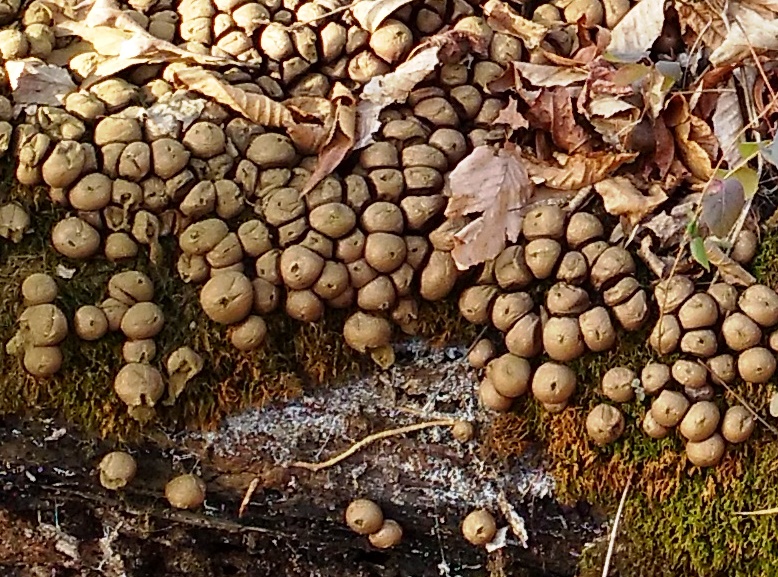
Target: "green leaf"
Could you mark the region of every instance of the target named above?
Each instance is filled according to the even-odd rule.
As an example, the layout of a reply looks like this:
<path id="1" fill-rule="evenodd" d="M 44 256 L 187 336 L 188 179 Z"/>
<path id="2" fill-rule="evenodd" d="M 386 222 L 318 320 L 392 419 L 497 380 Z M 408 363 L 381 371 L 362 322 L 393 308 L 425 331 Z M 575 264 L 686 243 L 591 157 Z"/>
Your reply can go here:
<path id="1" fill-rule="evenodd" d="M 703 267 L 706 271 L 710 272 L 710 264 L 704 245 L 703 237 L 697 236 L 692 238 L 690 244 L 690 249 L 692 257 L 695 261 Z"/>
<path id="2" fill-rule="evenodd" d="M 742 185 L 746 200 L 754 197 L 758 189 L 759 181 L 758 175 L 756 170 L 747 166 L 742 166 L 734 171 L 720 169 L 716 171 L 716 176 L 723 180 L 730 178 L 737 180 Z"/>
<path id="3" fill-rule="evenodd" d="M 751 159 L 757 156 L 759 152 L 761 147 L 765 145 L 770 143 L 772 141 L 766 141 L 761 143 L 753 142 L 744 142 L 740 143 L 738 147 L 740 154 L 746 162 Z"/>

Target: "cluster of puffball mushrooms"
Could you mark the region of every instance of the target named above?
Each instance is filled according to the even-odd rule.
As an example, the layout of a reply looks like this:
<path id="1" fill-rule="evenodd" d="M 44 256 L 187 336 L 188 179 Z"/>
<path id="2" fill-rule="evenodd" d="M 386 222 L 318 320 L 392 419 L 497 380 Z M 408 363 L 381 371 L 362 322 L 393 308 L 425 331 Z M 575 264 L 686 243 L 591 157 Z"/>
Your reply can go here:
<path id="1" fill-rule="evenodd" d="M 137 472 L 137 461 L 129 453 L 121 451 L 114 451 L 105 455 L 100 462 L 98 468 L 100 484 L 107 489 L 115 491 L 123 489 L 133 481 Z M 164 493 L 167 500 L 172 507 L 180 509 L 197 509 L 204 503 L 206 494 L 206 485 L 197 475 L 189 473 L 180 475 L 173 478 L 166 484 Z"/>

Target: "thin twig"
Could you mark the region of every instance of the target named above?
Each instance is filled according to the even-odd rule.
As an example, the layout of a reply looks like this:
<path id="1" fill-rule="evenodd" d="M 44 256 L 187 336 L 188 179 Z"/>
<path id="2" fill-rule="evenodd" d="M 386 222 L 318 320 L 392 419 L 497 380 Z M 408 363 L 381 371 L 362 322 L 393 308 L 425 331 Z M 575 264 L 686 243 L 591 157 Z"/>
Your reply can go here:
<path id="1" fill-rule="evenodd" d="M 351 445 L 347 450 L 332 458 L 320 463 L 298 462 L 293 463 L 291 467 L 296 467 L 305 469 L 315 472 L 333 466 L 351 456 L 373 442 L 394 436 L 398 436 L 428 428 L 440 426 L 453 426 L 457 421 L 453 419 L 442 419 L 415 424 L 383 431 L 369 435 L 363 439 Z"/>
<path id="2" fill-rule="evenodd" d="M 602 577 L 607 577 L 609 572 L 611 560 L 615 546 L 616 538 L 619 524 L 624 508 L 630 487 L 631 487 L 632 476 L 630 475 L 621 497 L 611 531 L 608 547 L 602 573 Z"/>
<path id="3" fill-rule="evenodd" d="M 735 515 L 740 516 L 764 516 L 769 515 L 778 514 L 778 507 L 771 507 L 773 508 L 761 509 L 753 511 L 747 511 L 735 512 Z"/>
<path id="4" fill-rule="evenodd" d="M 259 477 L 254 477 L 250 483 L 245 493 L 238 512 L 238 518 L 241 518 L 244 514 L 246 509 L 250 502 L 250 500 L 254 493 L 260 481 Z"/>

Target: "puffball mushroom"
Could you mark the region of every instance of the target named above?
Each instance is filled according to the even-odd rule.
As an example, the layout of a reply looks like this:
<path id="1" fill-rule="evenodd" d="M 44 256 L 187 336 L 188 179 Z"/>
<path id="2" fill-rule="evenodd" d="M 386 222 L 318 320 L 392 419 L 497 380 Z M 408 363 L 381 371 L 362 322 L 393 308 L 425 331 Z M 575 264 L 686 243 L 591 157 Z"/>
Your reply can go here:
<path id="1" fill-rule="evenodd" d="M 93 341 L 101 338 L 108 332 L 108 320 L 103 310 L 96 306 L 92 305 L 84 305 L 75 311 L 74 320 L 74 328 L 78 337 L 87 341 Z"/>
<path id="2" fill-rule="evenodd" d="M 345 321 L 343 331 L 345 341 L 352 348 L 363 353 L 369 350 L 381 347 L 389 344 L 392 336 L 392 327 L 390 322 L 382 317 L 368 314 L 360 311 L 353 314 Z"/>
<path id="3" fill-rule="evenodd" d="M 626 367 L 614 367 L 606 372 L 602 379 L 602 390 L 604 395 L 613 401 L 621 403 L 631 401 L 634 397 L 633 382 L 636 378 L 635 372 Z"/>
<path id="4" fill-rule="evenodd" d="M 655 398 L 651 405 L 651 412 L 653 417 L 656 422 L 664 427 L 670 428 L 676 426 L 682 419 L 689 407 L 689 402 L 683 394 L 675 391 L 663 390 L 658 397 Z"/>
<path id="5" fill-rule="evenodd" d="M 472 423 L 468 421 L 457 421 L 452 427 L 451 431 L 454 438 L 461 443 L 469 442 L 474 437 L 475 429 Z"/>
<path id="6" fill-rule="evenodd" d="M 387 549 L 397 545 L 402 539 L 402 528 L 396 521 L 389 519 L 385 519 L 379 530 L 369 535 L 368 538 L 369 542 L 375 547 L 381 549 Z"/>
<path id="7" fill-rule="evenodd" d="M 347 507 L 345 513 L 345 521 L 348 527 L 357 534 L 364 535 L 369 535 L 375 533 L 380 530 L 383 524 L 384 520 L 383 514 L 380 507 L 371 500 L 362 498 L 352 501 Z"/>
<path id="8" fill-rule="evenodd" d="M 708 467 L 717 465 L 722 459 L 726 449 L 726 444 L 724 440 L 717 432 L 706 439 L 698 442 L 687 442 L 685 448 L 687 459 L 694 465 L 701 467 Z"/>
<path id="9" fill-rule="evenodd" d="M 492 541 L 496 534 L 497 529 L 495 520 L 492 514 L 484 509 L 478 509 L 468 514 L 462 522 L 462 532 L 465 539 L 475 546 L 483 546 Z"/>
<path id="10" fill-rule="evenodd" d="M 654 299 L 658 306 L 661 314 L 667 314 L 672 313 L 678 309 L 694 292 L 695 288 L 694 283 L 689 277 L 681 275 L 675 275 L 667 279 L 662 280 L 655 286 L 654 293 Z"/>
<path id="11" fill-rule="evenodd" d="M 473 368 L 480 369 L 486 366 L 489 361 L 494 357 L 495 353 L 494 345 L 490 339 L 482 338 L 472 347 L 468 354 L 468 361 Z"/>
<path id="12" fill-rule="evenodd" d="M 527 243 L 524 250 L 526 264 L 536 279 L 544 279 L 548 278 L 552 275 L 560 256 L 562 249 L 561 245 L 557 240 L 546 238 L 538 238 Z"/>
<path id="13" fill-rule="evenodd" d="M 714 325 L 718 318 L 718 307 L 713 297 L 705 293 L 696 293 L 690 297 L 680 307 L 677 314 L 681 326 L 686 330 L 702 328 L 706 328 Z"/>
<path id="14" fill-rule="evenodd" d="M 99 467 L 99 476 L 101 485 L 107 489 L 114 490 L 122 489 L 133 480 L 136 474 L 137 468 L 136 460 L 128 453 L 121 451 L 114 451 L 105 455 L 100 462 Z"/>
<path id="15" fill-rule="evenodd" d="M 172 479 L 165 485 L 165 496 L 172 507 L 180 509 L 195 509 L 201 506 L 205 500 L 206 492 L 206 485 L 199 477 L 193 474 L 183 474 Z"/>
<path id="16" fill-rule="evenodd" d="M 540 238 L 561 239 L 565 234 L 565 224 L 566 216 L 564 211 L 558 205 L 540 205 L 526 212 L 522 224 L 522 232 L 525 238 L 531 241 Z"/>
<path id="17" fill-rule="evenodd" d="M 656 439 L 661 439 L 667 436 L 670 430 L 670 429 L 657 423 L 650 410 L 646 412 L 646 413 L 642 422 L 642 430 L 650 437 Z"/>
<path id="18" fill-rule="evenodd" d="M 626 249 L 616 246 L 611 246 L 604 251 L 596 260 L 593 265 L 590 272 L 590 280 L 596 289 L 600 289 L 608 282 L 617 279 L 622 276 L 634 274 L 636 269 L 635 262 L 631 255 Z"/>
<path id="19" fill-rule="evenodd" d="M 267 326 L 263 318 L 256 315 L 251 315 L 239 324 L 233 327 L 230 333 L 230 340 L 233 346 L 239 350 L 245 352 L 257 349 L 264 341 L 267 331 Z"/>
<path id="20" fill-rule="evenodd" d="M 115 274 L 109 279 L 108 286 L 108 293 L 110 297 L 123 303 L 129 307 L 139 302 L 148 302 L 153 299 L 154 291 L 154 285 L 150 278 L 142 272 L 133 270 L 127 270 Z"/>
<path id="21" fill-rule="evenodd" d="M 547 362 L 540 365 L 536 370 L 532 378 L 531 385 L 531 389 L 534 397 L 543 404 L 555 404 L 565 402 L 572 396 L 575 391 L 576 385 L 576 376 L 574 371 L 567 366 L 559 363 L 551 362 Z"/>
<path id="22" fill-rule="evenodd" d="M 589 413 L 586 420 L 586 426 L 587 432 L 590 437 L 597 445 L 602 446 L 609 444 L 619 438 L 623 433 L 625 425 L 623 415 L 619 409 L 605 403 L 595 406 Z"/>
<path id="23" fill-rule="evenodd" d="M 142 420 L 150 415 L 148 409 L 152 409 L 164 393 L 164 384 L 162 376 L 156 368 L 148 364 L 142 363 L 127 363 L 118 372 L 114 380 L 114 389 L 120 399 L 128 406 L 131 416 Z"/>
<path id="24" fill-rule="evenodd" d="M 582 355 L 585 351 L 585 347 L 579 324 L 577 319 L 568 317 L 552 317 L 546 321 L 543 331 L 543 347 L 549 357 L 557 361 L 566 362 L 572 361 Z"/>
<path id="25" fill-rule="evenodd" d="M 745 406 L 740 405 L 736 405 L 727 409 L 721 423 L 721 434 L 729 443 L 741 443 L 748 439 L 754 431 L 756 422 L 754 416 Z"/>
<path id="26" fill-rule="evenodd" d="M 611 321 L 609 313 L 605 307 L 599 306 L 582 313 L 579 317 L 578 321 L 582 337 L 586 346 L 593 352 L 602 352 L 610 349 L 615 345 L 617 336 L 616 331 Z"/>
<path id="27" fill-rule="evenodd" d="M 57 345 L 63 341 L 68 332 L 68 325 L 64 314 L 59 308 L 52 304 L 38 304 L 26 308 L 19 317 L 20 327 L 26 341 L 33 346 L 40 347 L 47 347 Z"/>
<path id="28" fill-rule="evenodd" d="M 483 406 L 491 410 L 498 412 L 503 412 L 507 411 L 511 408 L 513 400 L 512 398 L 500 394 L 495 388 L 491 380 L 487 377 L 484 377 L 479 386 L 479 397 Z"/>
<path id="29" fill-rule="evenodd" d="M 486 367 L 486 376 L 491 382 L 497 392 L 504 397 L 513 398 L 519 397 L 526 393 L 529 388 L 532 372 L 529 362 L 525 359 L 509 353 L 503 355 L 492 360 Z"/>
<path id="30" fill-rule="evenodd" d="M 126 337 L 133 340 L 140 340 L 153 338 L 162 330 L 165 320 L 163 311 L 158 305 L 152 302 L 139 302 L 129 307 L 121 321 L 120 328 Z"/>
<path id="31" fill-rule="evenodd" d="M 658 393 L 671 381 L 671 370 L 669 366 L 663 363 L 655 362 L 650 362 L 645 365 L 641 372 L 641 384 L 645 393 L 649 395 L 653 395 Z"/>
<path id="32" fill-rule="evenodd" d="M 246 318 L 252 310 L 254 297 L 252 283 L 243 273 L 235 271 L 226 271 L 209 279 L 202 288 L 200 294 L 200 301 L 203 311 L 212 321 L 222 324 L 235 324 Z"/>
<path id="33" fill-rule="evenodd" d="M 742 352 L 738 357 L 737 362 L 738 373 L 744 381 L 754 383 L 764 383 L 770 380 L 776 370 L 776 360 L 774 355 L 769 349 L 762 347 L 754 347 Z"/>
<path id="34" fill-rule="evenodd" d="M 183 391 L 187 383 L 200 373 L 204 366 L 204 361 L 202 357 L 188 346 L 182 346 L 172 352 L 169 356 L 166 362 L 166 369 L 169 377 L 168 386 L 168 396 L 164 403 L 168 405 L 173 404 Z"/>
<path id="35" fill-rule="evenodd" d="M 696 362 L 684 359 L 678 359 L 672 366 L 672 375 L 675 380 L 684 387 L 699 388 L 705 385 L 707 381 L 707 372 L 704 366 Z"/>
<path id="36" fill-rule="evenodd" d="M 68 217 L 56 223 L 52 229 L 51 238 L 53 247 L 62 255 L 73 259 L 87 259 L 97 253 L 100 245 L 100 235 L 98 231 L 79 217 Z"/>
<path id="37" fill-rule="evenodd" d="M 770 327 L 778 324 L 778 294 L 770 288 L 764 285 L 751 285 L 743 291 L 738 301 L 739 308 L 754 321 L 763 327 Z"/>
<path id="38" fill-rule="evenodd" d="M 736 288 L 728 283 L 719 282 L 711 285 L 708 289 L 708 294 L 716 301 L 721 315 L 726 315 L 737 310 L 738 293 Z"/>
<path id="39" fill-rule="evenodd" d="M 649 336 L 649 343 L 652 348 L 661 355 L 666 355 L 675 351 L 680 343 L 682 332 L 680 325 L 676 317 L 670 314 L 666 314 L 659 317 Z"/>
<path id="40" fill-rule="evenodd" d="M 722 382 L 728 384 L 732 383 L 736 376 L 736 362 L 734 357 L 729 354 L 722 354 L 707 360 L 707 366 L 714 381 L 718 383 Z"/>
<path id="41" fill-rule="evenodd" d="M 731 349 L 739 352 L 758 345 L 762 337 L 762 332 L 758 324 L 746 315 L 740 312 L 734 312 L 725 318 L 722 324 L 721 333 L 727 346 Z"/>
<path id="42" fill-rule="evenodd" d="M 682 420 L 679 426 L 680 433 L 687 439 L 695 442 L 704 440 L 711 436 L 717 430 L 720 419 L 720 413 L 718 408 L 713 402 L 707 401 L 700 401 L 691 405 Z"/>
<path id="43" fill-rule="evenodd" d="M 27 346 L 24 350 L 23 364 L 26 370 L 33 376 L 39 378 L 47 378 L 57 373 L 61 368 L 63 357 L 60 347 L 56 346 Z"/>
<path id="44" fill-rule="evenodd" d="M 124 342 L 122 346 L 122 356 L 126 363 L 151 363 L 156 355 L 157 349 L 154 339 L 144 339 L 142 340 L 129 340 Z"/>
<path id="45" fill-rule="evenodd" d="M 58 294 L 58 288 L 55 279 L 50 275 L 43 273 L 34 273 L 27 276 L 22 283 L 21 290 L 25 305 L 28 306 L 51 303 L 55 300 Z"/>
<path id="46" fill-rule="evenodd" d="M 325 261 L 320 255 L 306 247 L 299 245 L 294 245 L 285 249 L 281 255 L 280 262 L 280 272 L 285 285 L 294 290 L 301 290 L 306 289 L 313 285 L 319 277 L 324 267 Z"/>

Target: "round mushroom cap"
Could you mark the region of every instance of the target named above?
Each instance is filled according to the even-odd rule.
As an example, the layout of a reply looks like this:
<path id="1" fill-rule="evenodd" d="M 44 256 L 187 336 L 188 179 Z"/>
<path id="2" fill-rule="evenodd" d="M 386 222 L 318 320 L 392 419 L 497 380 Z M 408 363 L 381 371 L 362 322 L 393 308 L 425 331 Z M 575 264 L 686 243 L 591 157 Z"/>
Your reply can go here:
<path id="1" fill-rule="evenodd" d="M 109 279 L 108 286 L 108 293 L 110 297 L 123 303 L 129 307 L 138 302 L 147 302 L 153 300 L 154 290 L 154 285 L 150 278 L 142 272 L 133 270 L 127 270 L 115 274 Z"/>
<path id="2" fill-rule="evenodd" d="M 21 290 L 25 305 L 29 306 L 34 305 L 52 303 L 56 298 L 58 294 L 58 288 L 55 279 L 50 275 L 43 273 L 33 273 L 26 277 L 21 286 Z"/>
<path id="3" fill-rule="evenodd" d="M 625 425 L 624 418 L 621 412 L 618 408 L 603 403 L 596 406 L 591 410 L 586 420 L 586 426 L 587 432 L 590 437 L 597 445 L 602 446 L 609 444 L 619 438 L 623 433 Z"/>
<path id="4" fill-rule="evenodd" d="M 690 441 L 701 441 L 711 436 L 718 428 L 720 417 L 720 413 L 718 408 L 713 402 L 707 401 L 693 403 L 686 413 L 679 426 L 679 431 L 684 437 Z"/>
<path id="5" fill-rule="evenodd" d="M 27 346 L 24 351 L 23 363 L 26 370 L 35 377 L 40 378 L 46 378 L 52 376 L 58 372 L 62 365 L 63 357 L 60 347 L 56 346 Z"/>
<path id="6" fill-rule="evenodd" d="M 770 327 L 778 324 L 778 294 L 770 288 L 764 285 L 757 284 L 750 286 L 743 291 L 738 301 L 739 308 L 755 322 L 764 327 Z"/>
<path id="7" fill-rule="evenodd" d="M 651 412 L 654 419 L 658 424 L 668 428 L 676 426 L 682 419 L 689 407 L 689 402 L 683 394 L 675 391 L 663 390 L 657 398 L 655 398 L 651 405 Z"/>
<path id="8" fill-rule="evenodd" d="M 368 539 L 373 546 L 380 549 L 387 549 L 399 544 L 402 538 L 402 528 L 396 521 L 389 519 L 385 519 L 380 529 L 376 532 L 369 535 Z"/>
<path id="9" fill-rule="evenodd" d="M 604 236 L 604 228 L 602 223 L 595 215 L 584 212 L 575 212 L 570 218 L 567 226 L 566 235 L 566 239 L 569 246 L 575 250 L 592 240 L 600 238 Z"/>
<path id="10" fill-rule="evenodd" d="M 762 332 L 758 324 L 746 315 L 740 312 L 734 312 L 725 318 L 721 327 L 721 333 L 727 346 L 734 351 L 742 351 L 755 346 L 760 343 L 762 336 Z"/>
<path id="11" fill-rule="evenodd" d="M 758 237 L 754 231 L 746 229 L 742 229 L 735 240 L 730 255 L 732 259 L 741 264 L 747 264 L 753 259 L 756 254 L 758 246 Z"/>
<path id="12" fill-rule="evenodd" d="M 668 279 L 664 279 L 657 284 L 654 290 L 655 301 L 659 308 L 661 314 L 669 314 L 675 311 L 694 293 L 695 289 L 694 283 L 689 277 L 681 275 L 674 275 Z"/>
<path id="13" fill-rule="evenodd" d="M 368 314 L 360 311 L 353 314 L 345 321 L 343 331 L 345 341 L 352 348 L 363 353 L 370 349 L 378 348 L 389 344 L 392 336 L 392 327 L 389 321 L 384 318 Z"/>
<path id="14" fill-rule="evenodd" d="M 741 353 L 738 357 L 737 362 L 738 372 L 743 380 L 752 383 L 765 383 L 771 379 L 776 370 L 776 360 L 774 355 L 769 349 L 762 347 L 754 347 Z"/>
<path id="15" fill-rule="evenodd" d="M 566 365 L 554 362 L 546 362 L 539 366 L 536 370 L 532 378 L 531 386 L 534 397 L 542 403 L 554 404 L 563 402 L 568 400 L 575 391 L 576 385 L 576 376 L 574 371 Z"/>
<path id="16" fill-rule="evenodd" d="M 405 262 L 407 254 L 407 248 L 404 238 L 396 234 L 381 232 L 373 232 L 366 237 L 364 251 L 364 257 L 368 264 L 377 271 L 385 273 L 390 273 L 396 270 Z"/>
<path id="17" fill-rule="evenodd" d="M 57 345 L 63 341 L 67 335 L 68 329 L 66 317 L 60 309 L 52 304 L 38 304 L 26 308 L 19 317 L 19 326 L 32 346 L 45 347 Z"/>
<path id="18" fill-rule="evenodd" d="M 212 122 L 204 121 L 200 121 L 193 124 L 187 131 L 183 138 L 182 143 L 191 151 L 193 155 L 199 158 L 208 159 L 224 152 L 226 141 L 224 133 L 220 127 Z"/>
<path id="19" fill-rule="evenodd" d="M 711 285 L 708 289 L 708 294 L 716 301 L 721 315 L 733 312 L 737 309 L 738 293 L 736 288 L 730 284 L 723 282 L 719 282 Z"/>
<path id="20" fill-rule="evenodd" d="M 349 234 L 353 229 L 356 223 L 357 218 L 355 213 L 348 205 L 337 202 L 332 202 L 320 205 L 311 210 L 308 216 L 310 225 L 313 229 L 330 238 L 337 239 L 341 238 Z"/>
<path id="21" fill-rule="evenodd" d="M 252 282 L 242 273 L 235 271 L 226 271 L 213 277 L 206 282 L 200 293 L 200 302 L 204 312 L 213 321 L 222 324 L 235 324 L 246 318 L 252 310 L 254 298 Z"/>
<path id="22" fill-rule="evenodd" d="M 282 278 L 287 287 L 296 290 L 302 290 L 311 287 L 317 280 L 321 274 L 324 267 L 325 262 L 322 256 L 308 248 L 300 245 L 294 245 L 285 249 L 281 255 L 280 262 L 280 269 Z"/>
<path id="23" fill-rule="evenodd" d="M 731 407 L 726 411 L 721 424 L 721 434 L 729 443 L 741 443 L 748 439 L 754 431 L 756 422 L 752 413 L 745 406 L 739 405 Z"/>
<path id="24" fill-rule="evenodd" d="M 228 226 L 222 219 L 212 218 L 193 223 L 186 228 L 181 234 L 179 238 L 179 245 L 182 251 L 188 254 L 204 256 L 218 245 L 230 232 Z"/>
<path id="25" fill-rule="evenodd" d="M 568 317 L 552 317 L 547 320 L 543 329 L 543 347 L 550 358 L 563 362 L 569 362 L 581 356 L 585 351 L 585 347 L 579 324 L 577 319 Z"/>
<path id="26" fill-rule="evenodd" d="M 675 351 L 679 344 L 682 334 L 682 330 L 676 317 L 671 314 L 666 314 L 661 316 L 657 321 L 649 336 L 649 343 L 651 347 L 661 355 L 666 355 Z"/>
<path id="27" fill-rule="evenodd" d="M 675 380 L 684 387 L 699 388 L 704 386 L 707 382 L 707 371 L 704 366 L 696 362 L 684 359 L 679 359 L 672 365 L 672 375 Z"/>
<path id="28" fill-rule="evenodd" d="M 512 353 L 522 357 L 529 358 L 539 355 L 542 351 L 543 346 L 542 325 L 539 315 L 532 313 L 528 313 L 515 322 L 505 336 L 505 344 L 508 350 Z"/>
<path id="29" fill-rule="evenodd" d="M 233 346 L 239 350 L 245 352 L 254 350 L 260 346 L 263 342 L 267 333 L 267 325 L 262 317 L 255 315 L 251 315 L 233 328 L 230 334 L 230 340 Z"/>
<path id="30" fill-rule="evenodd" d="M 509 353 L 503 355 L 492 360 L 486 367 L 486 376 L 491 382 L 497 392 L 505 397 L 514 398 L 521 396 L 526 393 L 529 388 L 532 373 L 530 363 L 525 359 Z"/>
<path id="31" fill-rule="evenodd" d="M 671 369 L 667 364 L 656 362 L 648 362 L 641 372 L 641 383 L 645 393 L 651 395 L 658 393 L 671 381 Z"/>
<path id="32" fill-rule="evenodd" d="M 726 444 L 724 440 L 717 432 L 706 439 L 698 442 L 688 441 L 685 448 L 687 459 L 694 465 L 701 467 L 716 466 L 721 460 L 725 452 Z"/>
<path id="33" fill-rule="evenodd" d="M 462 532 L 465 539 L 474 545 L 479 546 L 485 545 L 493 540 L 497 532 L 496 522 L 492 514 L 484 509 L 478 509 L 468 514 L 462 522 Z"/>
<path id="34" fill-rule="evenodd" d="M 487 408 L 499 412 L 504 412 L 509 410 L 512 405 L 513 399 L 500 394 L 495 388 L 491 380 L 487 377 L 484 377 L 479 386 L 479 397 L 482 405 Z"/>
<path id="35" fill-rule="evenodd" d="M 661 439 L 667 436 L 670 430 L 669 428 L 663 426 L 656 422 L 650 409 L 645 415 L 642 424 L 643 431 L 650 437 L 656 439 Z"/>
<path id="36" fill-rule="evenodd" d="M 541 205 L 532 209 L 525 214 L 522 224 L 522 231 L 526 239 L 531 240 L 541 238 L 560 239 L 564 237 L 565 233 L 565 224 L 566 216 L 562 208 L 556 205 Z"/>
<path id="37" fill-rule="evenodd" d="M 100 235 L 96 229 L 78 217 L 68 217 L 56 223 L 52 229 L 52 245 L 61 255 L 74 259 L 87 259 L 97 253 L 100 245 Z"/>
<path id="38" fill-rule="evenodd" d="M 464 443 L 473 439 L 475 433 L 475 429 L 472 423 L 468 421 L 457 421 L 452 427 L 451 431 L 454 438 L 458 441 Z"/>
<path id="39" fill-rule="evenodd" d="M 349 528 L 356 533 L 362 535 L 367 535 L 375 533 L 381 529 L 384 519 L 381 509 L 376 503 L 368 499 L 356 499 L 347 506 L 345 513 L 345 521 Z"/>
<path id="40" fill-rule="evenodd" d="M 618 246 L 610 246 L 597 258 L 592 267 L 590 273 L 590 278 L 592 283 L 596 289 L 600 289 L 608 283 L 617 280 L 623 276 L 635 274 L 636 266 L 633 257 L 626 249 Z"/>
<path id="41" fill-rule="evenodd" d="M 581 314 L 578 319 L 580 330 L 585 344 L 592 352 L 602 352 L 610 349 L 615 345 L 617 334 L 606 308 L 601 306 L 597 306 Z"/>
<path id="42" fill-rule="evenodd" d="M 164 393 L 164 382 L 161 374 L 155 367 L 144 363 L 128 363 L 119 370 L 114 380 L 114 390 L 122 401 L 131 408 L 144 406 L 153 407 Z"/>
<path id="43" fill-rule="evenodd" d="M 206 492 L 206 485 L 199 477 L 193 474 L 183 474 L 172 479 L 165 485 L 165 496 L 171 506 L 180 509 L 195 509 L 201 506 L 205 500 Z"/>
<path id="44" fill-rule="evenodd" d="M 138 253 L 138 245 L 127 232 L 116 232 L 108 235 L 105 240 L 104 249 L 104 254 L 108 260 L 114 262 L 125 259 L 134 258 Z"/>
<path id="45" fill-rule="evenodd" d="M 157 349 L 154 339 L 144 339 L 142 340 L 131 340 L 125 341 L 122 347 L 122 356 L 126 363 L 150 363 L 156 355 Z"/>
<path id="46" fill-rule="evenodd" d="M 490 360 L 495 356 L 495 347 L 491 340 L 487 338 L 482 338 L 474 345 L 468 354 L 468 361 L 473 368 L 479 369 L 485 367 Z"/>
<path id="47" fill-rule="evenodd" d="M 93 341 L 101 338 L 108 332 L 108 320 L 103 310 L 96 306 L 92 305 L 84 305 L 77 310 L 74 316 L 74 328 L 78 337 L 87 341 Z"/>
<path id="48" fill-rule="evenodd" d="M 707 365 L 713 380 L 719 384 L 722 382 L 728 384 L 733 382 L 736 376 L 735 361 L 734 356 L 727 354 L 722 354 L 707 360 Z"/>
<path id="49" fill-rule="evenodd" d="M 602 390 L 604 395 L 615 402 L 623 403 L 631 401 L 634 397 L 633 383 L 636 378 L 635 372 L 626 367 L 614 367 L 606 372 L 602 379 Z"/>
<path id="50" fill-rule="evenodd" d="M 552 275 L 560 256 L 562 249 L 561 245 L 557 240 L 546 238 L 538 238 L 527 243 L 525 247 L 525 258 L 527 266 L 535 277 L 540 280 L 548 278 Z"/>
<path id="51" fill-rule="evenodd" d="M 683 303 L 677 313 L 680 324 L 686 330 L 702 328 L 706 328 L 714 325 L 718 318 L 718 305 L 711 295 L 704 293 L 696 293 Z"/>
<path id="52" fill-rule="evenodd" d="M 107 454 L 103 457 L 99 465 L 100 484 L 104 487 L 111 490 L 117 490 L 122 488 L 129 484 L 136 475 L 137 467 L 136 460 L 128 453 L 121 451 L 115 451 Z"/>
<path id="53" fill-rule="evenodd" d="M 285 311 L 288 316 L 296 320 L 303 322 L 315 322 L 321 319 L 325 311 L 324 305 L 320 298 L 311 290 L 288 290 L 286 296 Z"/>

